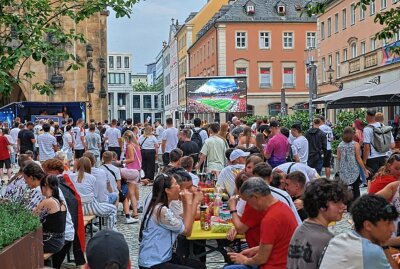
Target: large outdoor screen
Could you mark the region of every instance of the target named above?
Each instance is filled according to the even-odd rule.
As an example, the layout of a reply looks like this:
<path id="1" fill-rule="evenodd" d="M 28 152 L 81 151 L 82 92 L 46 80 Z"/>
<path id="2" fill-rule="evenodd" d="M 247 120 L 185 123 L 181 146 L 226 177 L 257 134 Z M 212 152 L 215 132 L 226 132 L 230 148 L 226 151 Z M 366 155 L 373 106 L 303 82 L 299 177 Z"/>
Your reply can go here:
<path id="1" fill-rule="evenodd" d="M 247 81 L 246 77 L 210 77 L 206 78 L 186 78 L 187 94 L 187 113 L 223 113 L 246 112 L 247 104 Z"/>

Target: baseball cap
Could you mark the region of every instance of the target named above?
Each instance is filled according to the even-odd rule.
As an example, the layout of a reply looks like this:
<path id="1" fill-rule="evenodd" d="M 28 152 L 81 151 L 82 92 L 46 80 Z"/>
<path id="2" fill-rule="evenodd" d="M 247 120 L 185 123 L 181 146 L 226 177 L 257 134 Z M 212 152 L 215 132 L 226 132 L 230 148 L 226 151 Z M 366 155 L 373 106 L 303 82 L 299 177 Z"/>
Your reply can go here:
<path id="1" fill-rule="evenodd" d="M 271 121 L 270 123 L 270 127 L 279 127 L 280 126 L 279 122 L 275 121 Z"/>
<path id="2" fill-rule="evenodd" d="M 240 149 L 237 149 L 233 150 L 233 151 L 230 156 L 230 161 L 233 161 L 241 157 L 246 157 L 250 155 L 250 152 L 244 152 L 244 151 Z"/>
<path id="3" fill-rule="evenodd" d="M 98 232 L 88 241 L 86 253 L 88 264 L 91 269 L 104 269 L 108 265 L 115 263 L 119 265 L 119 269 L 126 269 L 128 265 L 129 261 L 129 249 L 124 237 L 121 233 L 112 230 L 106 229 Z"/>

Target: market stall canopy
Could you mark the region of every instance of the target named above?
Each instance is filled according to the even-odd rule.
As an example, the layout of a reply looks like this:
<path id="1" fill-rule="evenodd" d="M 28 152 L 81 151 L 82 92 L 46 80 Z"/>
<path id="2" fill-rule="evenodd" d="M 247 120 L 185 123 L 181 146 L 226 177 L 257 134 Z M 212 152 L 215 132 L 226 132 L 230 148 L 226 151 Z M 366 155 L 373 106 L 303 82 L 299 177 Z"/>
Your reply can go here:
<path id="1" fill-rule="evenodd" d="M 377 84 L 367 84 L 351 89 L 341 91 L 333 93 L 323 97 L 313 100 L 313 103 L 325 103 L 329 109 L 338 108 L 349 108 L 370 107 L 385 106 L 400 105 L 400 81 L 399 79 L 375 85 Z"/>

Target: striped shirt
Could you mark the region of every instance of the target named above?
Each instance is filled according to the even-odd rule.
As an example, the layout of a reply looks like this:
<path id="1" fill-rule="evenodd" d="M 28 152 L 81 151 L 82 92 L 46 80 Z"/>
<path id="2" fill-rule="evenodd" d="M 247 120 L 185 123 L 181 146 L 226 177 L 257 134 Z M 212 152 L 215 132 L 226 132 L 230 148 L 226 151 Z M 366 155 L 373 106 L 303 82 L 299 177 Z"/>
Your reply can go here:
<path id="1" fill-rule="evenodd" d="M 49 159 L 51 159 L 55 157 L 55 152 L 53 146 L 57 146 L 57 142 L 55 137 L 51 135 L 47 132 L 43 133 L 38 136 L 39 156 L 39 160 L 41 161 L 45 161 Z"/>

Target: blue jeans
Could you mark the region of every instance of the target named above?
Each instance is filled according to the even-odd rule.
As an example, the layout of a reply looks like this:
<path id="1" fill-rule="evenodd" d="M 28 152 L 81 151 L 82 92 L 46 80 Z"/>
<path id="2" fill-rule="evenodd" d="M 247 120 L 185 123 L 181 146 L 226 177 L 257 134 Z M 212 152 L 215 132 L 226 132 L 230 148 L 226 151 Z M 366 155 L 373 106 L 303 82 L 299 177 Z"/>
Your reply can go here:
<path id="1" fill-rule="evenodd" d="M 256 269 L 260 268 L 258 266 L 242 265 L 235 264 L 233 265 L 228 265 L 222 268 L 225 269 Z"/>

